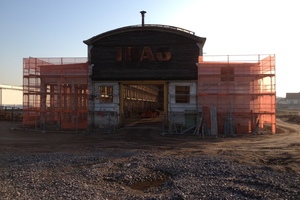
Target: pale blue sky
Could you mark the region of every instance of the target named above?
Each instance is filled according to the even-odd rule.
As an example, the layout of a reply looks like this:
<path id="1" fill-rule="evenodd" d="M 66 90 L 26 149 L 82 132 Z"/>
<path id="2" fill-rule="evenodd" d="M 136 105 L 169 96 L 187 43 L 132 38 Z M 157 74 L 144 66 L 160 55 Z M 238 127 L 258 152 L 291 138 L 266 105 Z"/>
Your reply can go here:
<path id="1" fill-rule="evenodd" d="M 86 46 L 82 41 L 103 32 L 129 25 L 141 24 L 141 16 L 139 12 L 143 9 L 147 11 L 145 19 L 145 24 L 160 24 L 176 26 L 193 31 L 199 36 L 208 38 L 204 47 L 204 52 L 209 55 L 272 54 L 276 54 L 276 76 L 277 96 L 284 97 L 286 92 L 300 92 L 300 86 L 298 53 L 300 31 L 298 26 L 300 18 L 299 6 L 297 0 L 190 0 L 77 0 L 0 0 L 0 84 L 22 85 L 22 58 L 27 57 L 86 57 Z"/>

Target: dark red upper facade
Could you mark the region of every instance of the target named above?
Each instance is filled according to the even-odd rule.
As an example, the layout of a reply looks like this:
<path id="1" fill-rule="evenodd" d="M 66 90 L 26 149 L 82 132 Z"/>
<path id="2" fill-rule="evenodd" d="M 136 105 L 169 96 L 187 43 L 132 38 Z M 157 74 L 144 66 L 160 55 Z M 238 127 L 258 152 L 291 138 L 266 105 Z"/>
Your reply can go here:
<path id="1" fill-rule="evenodd" d="M 202 49 L 206 39 L 196 36 L 191 32 L 175 27 L 156 25 L 150 25 L 148 26 L 134 26 L 124 27 L 101 34 L 84 41 L 88 46 L 89 52 L 88 58 L 89 62 L 92 67 L 92 80 L 98 81 L 119 80 L 197 80 L 197 67 L 198 57 L 202 55 Z"/>

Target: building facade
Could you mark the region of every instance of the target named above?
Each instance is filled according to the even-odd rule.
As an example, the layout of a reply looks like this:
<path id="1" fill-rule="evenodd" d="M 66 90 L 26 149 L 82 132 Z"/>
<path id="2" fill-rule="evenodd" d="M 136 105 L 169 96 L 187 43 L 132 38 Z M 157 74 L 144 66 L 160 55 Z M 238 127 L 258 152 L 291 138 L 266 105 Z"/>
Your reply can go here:
<path id="1" fill-rule="evenodd" d="M 24 59 L 24 98 L 25 112 L 22 119 L 24 124 L 46 127 L 50 127 L 54 124 L 57 129 L 82 129 L 93 131 L 115 130 L 120 127 L 141 125 L 149 121 L 148 126 L 160 126 L 164 132 L 182 134 L 191 131 L 196 134 L 203 133 L 212 135 L 223 134 L 249 133 L 254 132 L 259 128 L 270 128 L 274 134 L 276 129 L 275 110 L 276 105 L 275 74 L 275 55 L 227 56 L 203 56 L 203 48 L 207 38 L 197 36 L 192 32 L 178 27 L 163 25 L 145 25 L 141 25 L 124 27 L 102 33 L 84 41 L 88 50 L 87 62 L 74 62 L 61 58 L 55 62 L 45 59 Z"/>
<path id="2" fill-rule="evenodd" d="M 126 122 L 126 117 L 136 117 L 141 113 L 147 110 L 160 110 L 165 116 L 172 111 L 182 112 L 189 111 L 197 112 L 197 101 L 195 97 L 197 96 L 197 65 L 198 57 L 202 55 L 202 50 L 206 39 L 196 36 L 191 32 L 180 28 L 160 25 L 149 25 L 145 26 L 133 26 L 125 27 L 107 32 L 96 36 L 84 41 L 88 46 L 89 78 L 89 93 L 93 98 L 89 98 L 89 128 L 95 128 L 119 125 L 123 126 Z M 185 124 L 184 115 L 180 120 L 182 124 Z"/>
<path id="3" fill-rule="evenodd" d="M 288 109 L 300 109 L 300 93 L 286 93 L 285 104 L 286 102 L 285 107 Z"/>

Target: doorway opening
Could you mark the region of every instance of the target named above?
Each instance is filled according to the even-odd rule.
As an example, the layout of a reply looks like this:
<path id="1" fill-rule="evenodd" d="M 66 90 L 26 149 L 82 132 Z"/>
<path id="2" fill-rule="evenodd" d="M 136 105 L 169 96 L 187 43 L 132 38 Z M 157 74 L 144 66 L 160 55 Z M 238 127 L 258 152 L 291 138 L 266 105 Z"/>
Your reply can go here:
<path id="1" fill-rule="evenodd" d="M 123 84 L 123 93 L 121 101 L 121 109 L 123 112 L 123 121 L 124 127 L 162 127 L 163 124 L 164 114 L 166 111 L 166 88 L 164 83 L 154 83 L 148 84 L 136 82 L 137 83 Z"/>

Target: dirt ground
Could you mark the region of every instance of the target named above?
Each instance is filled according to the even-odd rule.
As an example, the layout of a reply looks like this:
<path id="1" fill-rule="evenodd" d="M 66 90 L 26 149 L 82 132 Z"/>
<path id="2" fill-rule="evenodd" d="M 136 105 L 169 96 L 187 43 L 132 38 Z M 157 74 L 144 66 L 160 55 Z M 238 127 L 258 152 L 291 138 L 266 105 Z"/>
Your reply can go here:
<path id="1" fill-rule="evenodd" d="M 241 135 L 234 137 L 203 138 L 193 135 L 161 135 L 159 130 L 127 129 L 118 131 L 117 133 L 112 134 L 61 132 L 47 132 L 23 130 L 19 130 L 20 123 L 5 121 L 0 121 L 0 152 L 18 155 L 37 153 L 53 153 L 57 152 L 76 153 L 88 153 L 108 149 L 118 151 L 126 149 L 141 151 L 146 150 L 161 156 L 167 156 L 178 155 L 182 156 L 194 154 L 195 155 L 216 155 L 221 156 L 239 163 L 254 165 L 265 165 L 275 170 L 295 173 L 300 174 L 300 124 L 292 118 L 282 114 L 277 120 L 277 134 L 273 135 L 269 133 L 253 135 Z"/>
<path id="2" fill-rule="evenodd" d="M 277 117 L 277 134 L 272 134 L 267 130 L 261 130 L 260 134 L 239 135 L 234 137 L 201 137 L 194 135 L 162 135 L 160 129 L 146 127 L 123 129 L 119 130 L 115 133 L 57 132 L 45 132 L 22 129 L 20 123 L 5 121 L 0 121 L 0 196 L 4 199 L 284 199 L 298 199 L 300 192 L 300 131 L 299 116 L 282 114 Z"/>

